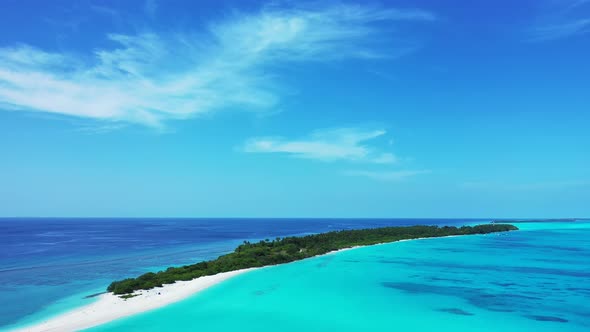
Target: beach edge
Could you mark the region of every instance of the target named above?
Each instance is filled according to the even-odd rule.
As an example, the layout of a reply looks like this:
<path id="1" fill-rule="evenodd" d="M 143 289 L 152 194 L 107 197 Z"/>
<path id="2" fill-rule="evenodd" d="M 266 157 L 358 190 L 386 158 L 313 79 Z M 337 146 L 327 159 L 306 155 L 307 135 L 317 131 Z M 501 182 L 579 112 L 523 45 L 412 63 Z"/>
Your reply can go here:
<path id="1" fill-rule="evenodd" d="M 9 330 L 11 332 L 63 332 L 84 330 L 108 323 L 120 319 L 156 309 L 184 300 L 224 281 L 244 273 L 276 265 L 250 268 L 232 271 L 201 277 L 187 281 L 178 281 L 172 284 L 167 284 L 161 287 L 145 290 L 135 291 L 139 295 L 124 299 L 112 293 L 103 294 L 93 303 L 76 308 L 72 310 L 29 325 Z M 468 235 L 455 235 L 406 239 L 390 242 L 344 248 L 309 258 L 315 258 L 354 249 L 391 244 L 401 242 L 421 240 L 436 239 L 489 234 L 470 234 Z"/>

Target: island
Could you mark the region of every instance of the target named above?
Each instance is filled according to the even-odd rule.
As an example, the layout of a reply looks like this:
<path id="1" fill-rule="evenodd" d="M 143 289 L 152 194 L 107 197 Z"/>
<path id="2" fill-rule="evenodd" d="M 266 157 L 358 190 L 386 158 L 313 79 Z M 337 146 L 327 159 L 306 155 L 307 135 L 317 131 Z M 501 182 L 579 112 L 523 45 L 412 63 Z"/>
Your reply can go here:
<path id="1" fill-rule="evenodd" d="M 231 253 L 218 257 L 217 259 L 179 267 L 172 267 L 156 273 L 148 272 L 136 278 L 131 278 L 112 282 L 106 290 L 124 298 L 130 298 L 134 296 L 134 292 L 140 290 L 147 290 L 180 281 L 186 281 L 206 276 L 210 276 L 226 272 L 286 263 L 304 259 L 348 248 L 394 242 L 402 240 L 477 234 L 484 234 L 517 230 L 517 227 L 509 224 L 492 223 L 474 226 L 464 226 L 460 227 L 448 226 L 420 226 L 390 227 L 354 230 L 346 230 L 296 237 L 277 238 L 272 241 L 268 239 L 255 243 L 245 241 Z"/>
<path id="2" fill-rule="evenodd" d="M 433 226 L 390 227 L 358 230 L 347 230 L 297 237 L 288 237 L 251 243 L 247 241 L 240 245 L 231 253 L 221 256 L 217 259 L 179 267 L 172 267 L 156 273 L 147 273 L 137 277 L 114 282 L 108 287 L 108 291 L 100 294 L 91 294 L 93 299 L 91 303 L 40 322 L 14 330 L 13 332 L 79 331 L 110 322 L 117 319 L 159 308 L 185 299 L 212 286 L 239 275 L 263 267 L 300 260 L 351 248 L 407 240 L 414 240 L 452 236 L 505 232 L 519 229 L 512 224 L 496 224 L 456 227 L 445 226 L 441 227 Z"/>

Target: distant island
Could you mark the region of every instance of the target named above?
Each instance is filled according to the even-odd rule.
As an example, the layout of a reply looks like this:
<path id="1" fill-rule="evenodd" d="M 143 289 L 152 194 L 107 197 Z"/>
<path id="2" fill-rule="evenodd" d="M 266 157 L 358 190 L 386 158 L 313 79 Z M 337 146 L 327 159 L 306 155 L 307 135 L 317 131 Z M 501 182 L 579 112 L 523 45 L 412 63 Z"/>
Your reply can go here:
<path id="1" fill-rule="evenodd" d="M 498 223 L 529 223 L 550 222 L 574 222 L 583 219 L 573 218 L 546 218 L 544 219 L 508 219 L 494 220 L 491 222 L 495 224 Z"/>
<path id="2" fill-rule="evenodd" d="M 484 234 L 517 230 L 517 227 L 509 224 L 492 223 L 483 225 L 458 227 L 450 226 L 423 226 L 389 227 L 369 229 L 336 231 L 300 237 L 291 237 L 279 238 L 252 243 L 245 241 L 231 253 L 218 257 L 217 259 L 179 267 L 172 267 L 156 273 L 150 272 L 135 278 L 131 278 L 112 282 L 106 290 L 126 298 L 133 297 L 136 290 L 146 290 L 181 281 L 186 281 L 205 276 L 244 269 L 286 263 L 312 257 L 347 248 L 393 242 L 403 240 L 461 235 Z"/>

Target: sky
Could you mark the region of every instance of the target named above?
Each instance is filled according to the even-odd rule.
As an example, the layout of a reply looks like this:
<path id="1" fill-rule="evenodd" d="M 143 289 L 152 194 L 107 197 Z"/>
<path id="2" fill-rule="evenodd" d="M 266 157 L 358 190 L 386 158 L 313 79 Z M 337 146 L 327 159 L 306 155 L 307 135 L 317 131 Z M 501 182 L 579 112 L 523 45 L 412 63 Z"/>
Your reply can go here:
<path id="1" fill-rule="evenodd" d="M 408 1 L 183 1 L 179 0 L 69 1 L 2 0 L 0 4 L 0 216 L 125 217 L 314 217 L 485 218 L 590 217 L 590 0 Z"/>

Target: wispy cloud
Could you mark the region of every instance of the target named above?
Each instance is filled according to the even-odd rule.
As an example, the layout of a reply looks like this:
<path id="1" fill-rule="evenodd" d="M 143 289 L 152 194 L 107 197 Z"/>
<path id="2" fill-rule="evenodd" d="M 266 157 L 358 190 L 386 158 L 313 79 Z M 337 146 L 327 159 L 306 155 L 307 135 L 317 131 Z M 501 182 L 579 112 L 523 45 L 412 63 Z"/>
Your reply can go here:
<path id="1" fill-rule="evenodd" d="M 144 4 L 144 12 L 150 17 L 154 17 L 158 8 L 158 4 L 156 0 L 146 0 Z"/>
<path id="2" fill-rule="evenodd" d="M 534 42 L 547 41 L 570 37 L 576 35 L 582 35 L 590 32 L 590 1 L 586 0 L 560 0 L 562 1 L 549 2 L 546 7 L 538 18 L 538 22 L 528 30 L 529 40 Z"/>
<path id="3" fill-rule="evenodd" d="M 104 6 L 94 5 L 90 5 L 90 9 L 95 12 L 100 14 L 118 18 L 121 14 L 116 10 L 112 8 Z"/>
<path id="4" fill-rule="evenodd" d="M 281 94 L 271 70 L 274 66 L 288 62 L 325 61 L 348 59 L 374 59 L 407 47 L 388 43 L 392 32 L 379 29 L 377 22 L 387 22 L 389 26 L 399 21 L 431 21 L 435 19 L 432 14 L 418 10 L 398 10 L 356 5 L 339 4 L 321 8 L 287 9 L 269 7 L 255 14 L 236 14 L 224 20 L 213 23 L 204 31 L 190 33 L 164 34 L 151 32 L 134 35 L 113 34 L 108 36 L 115 47 L 107 49 L 97 49 L 91 54 L 64 54 L 48 52 L 28 45 L 19 45 L 0 49 L 0 107 L 16 110 L 48 112 L 97 119 L 138 123 L 159 127 L 164 120 L 189 118 L 227 108 L 262 111 L 272 111 L 280 102 Z"/>
<path id="5" fill-rule="evenodd" d="M 477 190 L 522 191 L 552 190 L 580 188 L 585 188 L 590 187 L 590 181 L 586 180 L 567 180 L 563 181 L 546 181 L 523 183 L 490 182 L 485 181 L 467 182 L 461 184 L 460 187 L 466 189 L 473 190 Z"/>
<path id="6" fill-rule="evenodd" d="M 392 182 L 404 180 L 408 178 L 423 174 L 427 174 L 432 171 L 426 170 L 408 170 L 386 171 L 377 171 L 355 170 L 351 170 L 343 172 L 344 175 L 349 176 L 366 177 L 374 180 L 383 181 L 392 181 Z"/>
<path id="7" fill-rule="evenodd" d="M 374 146 L 368 146 L 368 142 L 386 134 L 386 130 L 367 130 L 355 128 L 341 128 L 339 129 L 321 130 L 313 133 L 307 137 L 299 139 L 271 138 L 254 138 L 247 141 L 243 148 L 243 151 L 253 153 L 280 153 L 299 158 L 320 160 L 321 161 L 348 161 L 381 164 L 391 164 L 396 163 L 397 157 L 392 153 L 382 151 Z"/>
<path id="8" fill-rule="evenodd" d="M 532 31 L 533 36 L 532 39 L 534 41 L 539 41 L 552 40 L 567 37 L 578 34 L 584 34 L 590 32 L 590 17 L 585 19 L 576 19 L 571 21 L 563 22 L 551 25 L 547 25 L 534 28 Z"/>

